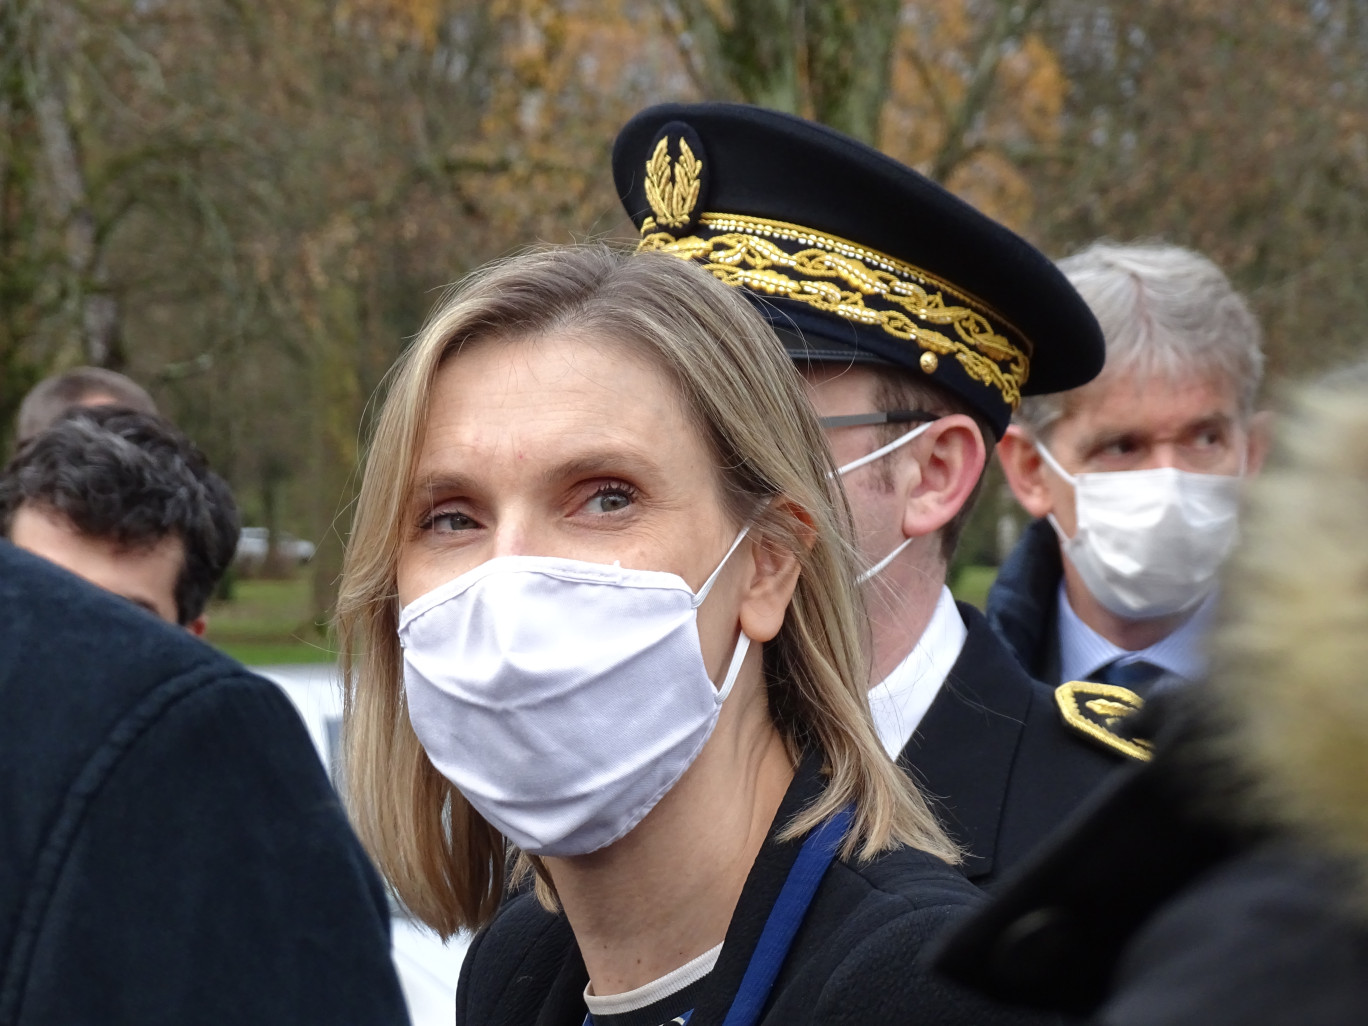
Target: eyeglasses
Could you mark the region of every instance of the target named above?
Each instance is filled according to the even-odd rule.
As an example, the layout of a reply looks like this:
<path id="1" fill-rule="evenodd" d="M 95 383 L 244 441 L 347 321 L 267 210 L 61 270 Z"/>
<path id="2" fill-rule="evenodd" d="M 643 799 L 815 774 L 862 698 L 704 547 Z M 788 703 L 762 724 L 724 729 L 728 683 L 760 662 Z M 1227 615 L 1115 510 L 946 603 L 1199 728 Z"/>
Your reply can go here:
<path id="1" fill-rule="evenodd" d="M 896 410 L 889 411 L 819 418 L 819 424 L 824 429 L 854 426 L 859 426 L 936 421 L 945 415 L 922 410 Z"/>

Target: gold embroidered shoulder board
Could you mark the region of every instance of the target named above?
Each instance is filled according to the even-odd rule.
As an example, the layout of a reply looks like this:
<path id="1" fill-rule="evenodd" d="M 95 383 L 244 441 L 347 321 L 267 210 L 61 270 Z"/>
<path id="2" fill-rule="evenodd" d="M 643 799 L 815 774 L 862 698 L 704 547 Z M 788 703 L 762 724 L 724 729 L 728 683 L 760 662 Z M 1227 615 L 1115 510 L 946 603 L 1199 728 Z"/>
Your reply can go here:
<path id="1" fill-rule="evenodd" d="M 1063 720 L 1071 729 L 1100 744 L 1139 761 L 1150 761 L 1153 747 L 1149 741 L 1135 736 L 1127 727 L 1127 719 L 1144 705 L 1143 699 L 1133 691 L 1119 686 L 1083 681 L 1071 681 L 1060 685 L 1054 692 Z"/>

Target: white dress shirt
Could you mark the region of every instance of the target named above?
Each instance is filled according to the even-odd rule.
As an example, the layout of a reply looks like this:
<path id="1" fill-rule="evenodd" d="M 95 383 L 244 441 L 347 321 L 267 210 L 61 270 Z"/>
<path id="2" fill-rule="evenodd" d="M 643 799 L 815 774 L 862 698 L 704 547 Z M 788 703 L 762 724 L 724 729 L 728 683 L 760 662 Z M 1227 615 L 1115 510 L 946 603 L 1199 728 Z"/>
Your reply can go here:
<path id="1" fill-rule="evenodd" d="M 1061 581 L 1058 592 L 1058 628 L 1061 682 L 1089 679 L 1102 667 L 1119 659 L 1126 662 L 1142 660 L 1189 681 L 1200 678 L 1206 671 L 1206 654 L 1205 642 L 1216 599 L 1215 593 L 1205 599 L 1178 629 L 1152 646 L 1133 651 L 1120 648 L 1086 625 L 1073 610 Z"/>
<path id="2" fill-rule="evenodd" d="M 922 635 L 904 660 L 881 682 L 869 691 L 869 700 L 878 735 L 887 753 L 896 759 L 922 720 L 963 648 L 968 633 L 948 587 L 943 587 L 934 612 Z"/>

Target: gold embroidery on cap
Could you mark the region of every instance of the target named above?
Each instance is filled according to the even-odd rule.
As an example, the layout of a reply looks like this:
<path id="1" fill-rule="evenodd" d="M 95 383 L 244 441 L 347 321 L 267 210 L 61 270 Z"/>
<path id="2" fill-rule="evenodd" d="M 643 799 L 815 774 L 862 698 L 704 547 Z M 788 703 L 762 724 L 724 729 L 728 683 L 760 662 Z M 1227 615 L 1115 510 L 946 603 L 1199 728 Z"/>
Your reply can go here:
<path id="1" fill-rule="evenodd" d="M 655 215 L 654 220 L 661 225 L 672 228 L 682 227 L 688 223 L 700 193 L 702 162 L 696 158 L 686 141 L 681 138 L 679 142 L 679 158 L 673 162 L 668 153 L 668 137 L 662 137 L 647 163 L 645 184 L 646 196 Z"/>
<path id="2" fill-rule="evenodd" d="M 704 213 L 698 223 L 716 235 L 677 237 L 659 229 L 664 219 L 646 218 L 638 251 L 658 251 L 695 261 L 723 282 L 806 304 L 818 310 L 876 327 L 901 340 L 915 343 L 927 356 L 954 358 L 970 378 L 997 390 L 1010 408 L 1016 409 L 1029 374 L 1029 340 L 985 304 L 919 268 L 837 237 L 817 233 L 798 225 L 745 216 Z M 775 240 L 803 247 L 791 253 Z M 651 163 L 664 153 L 662 140 Z M 998 326 L 1013 335 L 1015 342 L 998 331 Z"/>

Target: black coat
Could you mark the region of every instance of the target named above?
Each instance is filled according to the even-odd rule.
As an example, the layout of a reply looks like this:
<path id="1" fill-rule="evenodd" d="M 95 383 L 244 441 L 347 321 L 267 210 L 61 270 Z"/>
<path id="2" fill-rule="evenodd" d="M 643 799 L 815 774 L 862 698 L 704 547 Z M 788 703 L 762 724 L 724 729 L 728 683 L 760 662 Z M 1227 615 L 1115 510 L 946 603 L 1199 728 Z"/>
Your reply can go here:
<path id="1" fill-rule="evenodd" d="M 922 852 L 900 849 L 863 865 L 838 859 L 827 869 L 765 1007 L 762 1023 L 787 1026 L 806 1024 L 977 1024 L 1040 1022 L 1035 1013 L 1005 1012 L 927 974 L 919 965 L 919 954 L 945 925 L 979 900 L 979 894 L 952 867 Z M 565 917 L 548 913 L 526 892 L 506 904 L 491 925 L 477 936 L 465 956 L 457 998 L 458 1026 L 582 1026 L 586 1013 L 582 995 L 587 982 L 585 966 Z M 774 833 L 821 791 L 817 760 L 808 758 L 799 769 L 746 882 L 728 930 L 718 963 L 700 986 L 690 1026 L 717 1026 L 725 1015 L 802 840 L 780 844 Z"/>
<path id="2" fill-rule="evenodd" d="M 1057 533 L 1046 519 L 1037 519 L 1028 526 L 1002 566 L 988 594 L 985 611 L 989 624 L 1026 672 L 1037 679 L 1050 683 L 1061 682 L 1061 672 L 1058 632 L 1058 587 L 1064 572 Z"/>
<path id="3" fill-rule="evenodd" d="M 960 655 L 900 760 L 936 807 L 945 828 L 970 853 L 963 870 L 979 885 L 992 885 L 1003 871 L 1021 860 L 1094 791 L 1105 776 L 1132 760 L 1073 731 L 1064 723 L 1052 689 L 1026 675 L 974 607 L 961 603 L 959 609 L 969 631 Z"/>
<path id="4" fill-rule="evenodd" d="M 407 1014 L 389 956 L 389 915 L 382 885 L 351 831 L 295 710 L 280 691 L 179 629 L 0 540 L 0 1024 L 403 1023 Z"/>
<path id="5" fill-rule="evenodd" d="M 1227 813 L 1241 804 L 1239 777 L 1211 762 L 1200 722 L 1183 717 L 1153 762 L 1117 777 L 1094 798 L 1068 830 L 1002 887 L 992 902 L 946 937 L 937 963 L 951 976 L 1002 1001 L 1090 1017 L 1109 1026 L 1242 1026 L 1247 1023 L 1328 1026 L 1368 1022 L 1368 916 L 1353 902 L 1354 882 L 1347 868 L 1272 829 L 1244 825 Z"/>

